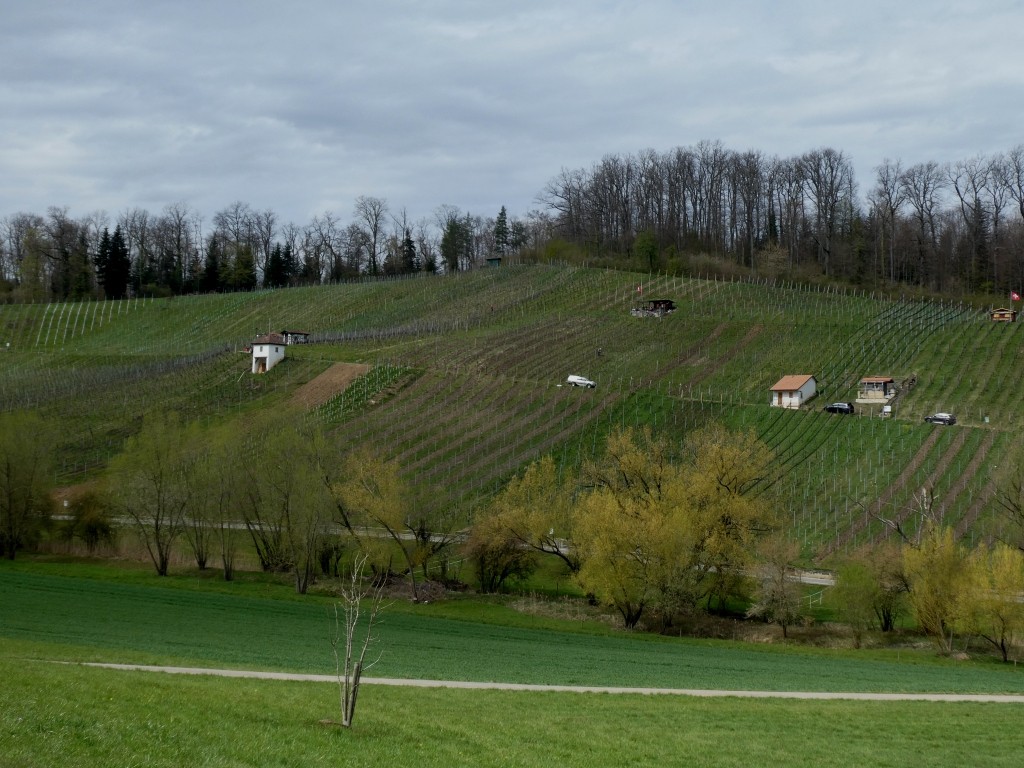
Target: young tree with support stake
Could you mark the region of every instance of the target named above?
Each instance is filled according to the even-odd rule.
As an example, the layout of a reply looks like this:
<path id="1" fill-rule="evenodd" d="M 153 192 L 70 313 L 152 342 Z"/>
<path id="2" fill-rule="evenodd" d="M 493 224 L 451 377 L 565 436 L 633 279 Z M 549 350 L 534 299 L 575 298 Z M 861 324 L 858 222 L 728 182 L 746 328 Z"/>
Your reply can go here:
<path id="1" fill-rule="evenodd" d="M 334 626 L 331 638 L 331 645 L 335 660 L 342 720 L 341 725 L 346 728 L 351 727 L 357 703 L 362 673 L 375 664 L 379 657 L 367 665 L 366 660 L 367 652 L 377 639 L 373 632 L 384 606 L 382 599 L 383 582 L 367 583 L 365 579 L 365 567 L 368 559 L 366 555 L 359 554 L 353 563 L 348 583 L 341 589 L 340 602 L 334 605 Z M 365 621 L 365 633 L 360 637 L 364 617 Z"/>

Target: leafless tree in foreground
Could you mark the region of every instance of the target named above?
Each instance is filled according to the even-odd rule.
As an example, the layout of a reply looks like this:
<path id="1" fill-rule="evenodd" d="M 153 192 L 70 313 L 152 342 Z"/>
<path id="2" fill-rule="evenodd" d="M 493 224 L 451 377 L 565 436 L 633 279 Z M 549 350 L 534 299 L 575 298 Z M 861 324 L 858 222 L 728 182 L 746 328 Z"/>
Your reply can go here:
<path id="1" fill-rule="evenodd" d="M 349 581 L 341 590 L 340 601 L 334 605 L 334 626 L 331 638 L 331 644 L 335 659 L 343 727 L 351 727 L 356 706 L 362 672 L 375 664 L 380 657 L 365 665 L 365 658 L 368 650 L 377 640 L 373 630 L 385 606 L 383 602 L 383 583 L 375 584 L 364 580 L 367 556 L 360 553 L 353 562 Z M 365 632 L 360 639 L 361 620 L 365 616 Z"/>

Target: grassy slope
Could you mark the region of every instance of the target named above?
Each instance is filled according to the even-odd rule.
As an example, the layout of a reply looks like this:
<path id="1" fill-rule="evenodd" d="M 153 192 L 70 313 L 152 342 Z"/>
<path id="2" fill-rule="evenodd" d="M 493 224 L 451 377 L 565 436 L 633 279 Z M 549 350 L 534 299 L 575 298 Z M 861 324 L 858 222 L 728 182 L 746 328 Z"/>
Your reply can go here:
<path id="1" fill-rule="evenodd" d="M 888 516 L 900 514 L 922 483 L 936 487 L 945 517 L 970 538 L 992 529 L 990 470 L 1020 428 L 1024 389 L 1014 386 L 1022 352 L 1020 325 L 997 325 L 957 305 L 881 300 L 861 295 L 812 292 L 788 286 L 643 276 L 644 295 L 674 298 L 680 311 L 658 321 L 630 318 L 637 274 L 543 266 L 481 270 L 444 278 L 398 280 L 169 300 L 0 307 L 0 342 L 11 339 L 0 374 L 0 405 L 37 408 L 63 425 L 59 475 L 69 482 L 95 473 L 152 408 L 174 409 L 204 421 L 244 418 L 251 409 L 281 406 L 293 390 L 337 360 L 363 361 L 379 366 L 356 397 L 328 404 L 315 413 L 344 445 L 371 440 L 417 479 L 447 489 L 455 502 L 472 503 L 543 452 L 553 451 L 568 467 L 593 454 L 611 428 L 651 423 L 675 439 L 712 418 L 756 431 L 777 451 L 777 471 L 769 484 L 811 555 L 849 550 L 884 533 L 864 510 L 884 498 Z M 853 398 L 860 375 L 917 376 L 917 386 L 898 400 L 896 420 L 830 417 L 818 410 L 823 401 Z M 252 377 L 240 347 L 256 333 L 285 327 L 309 331 L 326 343 L 291 349 L 287 360 L 266 376 Z M 781 374 L 815 372 L 823 393 L 806 412 L 784 414 L 766 407 L 768 388 Z M 926 443 L 935 428 L 921 423 L 922 414 L 941 409 L 956 410 L 967 444 L 951 447 L 949 437 Z M 570 372 L 597 379 L 599 388 L 585 393 L 558 386 Z"/>

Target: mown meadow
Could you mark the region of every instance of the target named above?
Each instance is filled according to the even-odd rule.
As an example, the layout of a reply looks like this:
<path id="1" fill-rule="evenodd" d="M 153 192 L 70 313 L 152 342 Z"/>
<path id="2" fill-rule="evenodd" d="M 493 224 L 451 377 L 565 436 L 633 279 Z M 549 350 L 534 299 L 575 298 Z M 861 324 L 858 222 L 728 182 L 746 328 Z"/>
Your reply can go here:
<path id="1" fill-rule="evenodd" d="M 54 662 L 103 661 L 297 671 L 328 675 L 334 672 L 328 643 L 330 594 L 295 596 L 283 580 L 257 575 L 229 584 L 191 574 L 159 578 L 140 565 L 41 558 L 0 565 L 0 766 L 43 766 L 128 764 L 234 766 L 397 765 L 567 765 L 678 764 L 744 766 L 772 761 L 787 765 L 1017 765 L 1021 704 L 718 698 L 364 686 L 352 730 L 322 723 L 338 716 L 338 689 L 333 683 L 192 677 L 92 668 Z M 513 610 L 506 597 L 421 604 L 393 603 L 387 610 L 378 645 L 380 660 L 368 675 L 519 682 L 761 690 L 1024 693 L 1024 675 L 1015 667 L 980 660 L 960 661 L 917 650 L 847 651 L 672 638 L 620 632 L 592 622 L 539 618 Z"/>

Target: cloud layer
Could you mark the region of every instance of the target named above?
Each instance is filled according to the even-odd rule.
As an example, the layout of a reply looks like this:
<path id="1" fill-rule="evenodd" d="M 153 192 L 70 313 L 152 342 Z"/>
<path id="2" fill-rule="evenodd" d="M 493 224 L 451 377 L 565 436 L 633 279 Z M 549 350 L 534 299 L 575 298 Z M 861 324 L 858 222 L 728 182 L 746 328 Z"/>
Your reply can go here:
<path id="1" fill-rule="evenodd" d="M 348 216 L 357 195 L 381 196 L 413 218 L 428 217 L 442 202 L 491 217 L 502 204 L 516 215 L 536 207 L 535 196 L 561 168 L 588 167 L 606 154 L 691 145 L 719 138 L 728 148 L 786 156 L 828 145 L 852 157 L 862 191 L 872 184 L 872 168 L 886 158 L 942 162 L 1004 151 L 1024 141 L 1018 119 L 1024 76 L 1017 51 L 1024 10 L 1018 2 L 864 2 L 839 6 L 801 0 L 770 4 L 744 0 L 720 2 L 523 2 L 495 5 L 456 0 L 433 2 L 166 2 L 56 2 L 12 0 L 0 29 L 0 216 L 20 211 L 43 212 L 49 205 L 70 206 L 73 215 L 186 201 L 207 216 L 237 199 L 301 224 L 326 209 Z"/>

